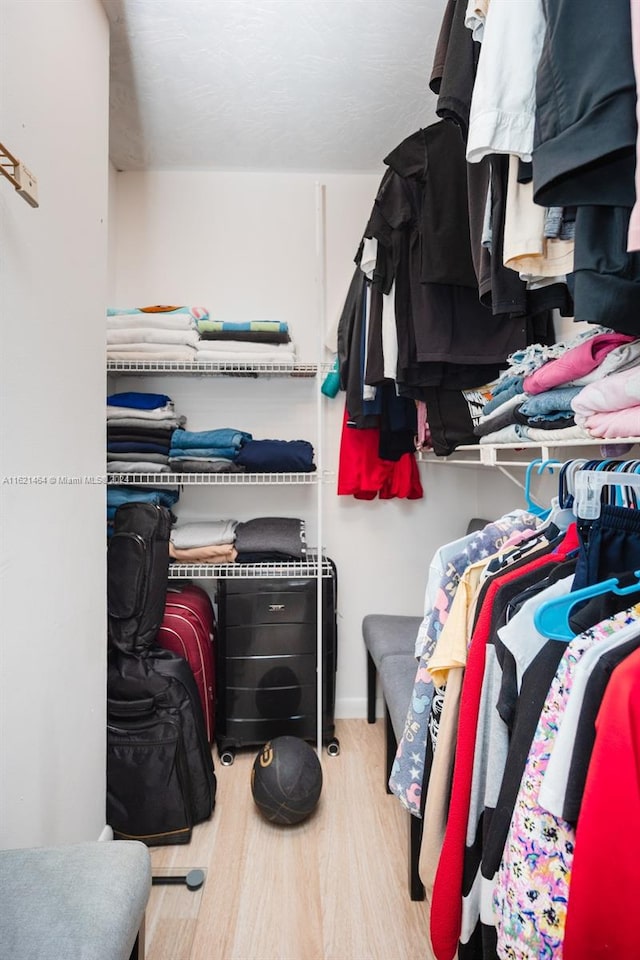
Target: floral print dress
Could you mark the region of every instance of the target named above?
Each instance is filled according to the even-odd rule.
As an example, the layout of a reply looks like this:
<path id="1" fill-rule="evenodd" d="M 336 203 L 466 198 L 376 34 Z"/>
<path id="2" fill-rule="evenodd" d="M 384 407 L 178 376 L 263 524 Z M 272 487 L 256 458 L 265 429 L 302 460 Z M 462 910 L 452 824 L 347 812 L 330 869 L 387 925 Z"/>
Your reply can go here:
<path id="1" fill-rule="evenodd" d="M 572 640 L 565 651 L 546 699 L 527 760 L 513 814 L 502 860 L 496 879 L 493 898 L 494 917 L 498 933 L 497 952 L 501 960 L 557 960 L 561 958 L 575 836 L 575 827 L 540 807 L 538 803 L 539 792 L 555 739 L 571 689 L 575 666 L 586 651 L 605 638 L 630 626 L 637 632 L 640 613 L 639 604 L 591 628 Z"/>

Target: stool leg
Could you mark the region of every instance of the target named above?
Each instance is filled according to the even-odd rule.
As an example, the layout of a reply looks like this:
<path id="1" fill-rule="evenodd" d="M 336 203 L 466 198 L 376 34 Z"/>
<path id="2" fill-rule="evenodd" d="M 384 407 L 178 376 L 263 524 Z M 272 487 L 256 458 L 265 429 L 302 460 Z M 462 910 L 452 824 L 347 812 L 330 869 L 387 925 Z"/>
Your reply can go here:
<path id="1" fill-rule="evenodd" d="M 145 918 L 143 917 L 130 957 L 130 960 L 144 960 L 145 954 Z"/>
<path id="2" fill-rule="evenodd" d="M 397 742 L 388 709 L 385 703 L 385 712 L 386 734 L 385 738 L 386 746 L 386 766 L 385 789 L 389 795 L 391 791 L 388 784 L 397 750 Z"/>
<path id="3" fill-rule="evenodd" d="M 410 821 L 409 830 L 409 879 L 410 899 L 413 901 L 421 901 L 425 899 L 425 890 L 420 877 L 418 868 L 423 828 L 423 820 L 409 814 Z"/>
<path id="4" fill-rule="evenodd" d="M 369 724 L 375 723 L 376 719 L 376 700 L 377 672 L 375 664 L 369 652 L 367 650 L 367 719 Z"/>

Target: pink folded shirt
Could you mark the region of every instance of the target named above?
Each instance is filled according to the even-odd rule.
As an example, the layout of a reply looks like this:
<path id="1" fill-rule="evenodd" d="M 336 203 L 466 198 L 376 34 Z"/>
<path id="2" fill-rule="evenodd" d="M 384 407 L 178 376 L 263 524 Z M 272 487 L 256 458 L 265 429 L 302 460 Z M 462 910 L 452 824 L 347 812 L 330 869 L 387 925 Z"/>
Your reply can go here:
<path id="1" fill-rule="evenodd" d="M 571 406 L 575 413 L 577 423 L 579 417 L 584 418 L 598 412 L 623 410 L 640 404 L 640 365 L 629 369 L 615 373 L 587 385 L 571 400 Z"/>
<path id="2" fill-rule="evenodd" d="M 635 405 L 622 410 L 598 412 L 584 418 L 584 427 L 592 437 L 607 439 L 627 437 L 640 437 L 640 405 Z"/>
<path id="3" fill-rule="evenodd" d="M 529 376 L 525 377 L 523 387 L 526 393 L 534 395 L 571 382 L 590 373 L 598 367 L 609 353 L 621 345 L 633 341 L 636 337 L 613 332 L 597 335 L 571 348 L 562 356 L 545 364 Z"/>

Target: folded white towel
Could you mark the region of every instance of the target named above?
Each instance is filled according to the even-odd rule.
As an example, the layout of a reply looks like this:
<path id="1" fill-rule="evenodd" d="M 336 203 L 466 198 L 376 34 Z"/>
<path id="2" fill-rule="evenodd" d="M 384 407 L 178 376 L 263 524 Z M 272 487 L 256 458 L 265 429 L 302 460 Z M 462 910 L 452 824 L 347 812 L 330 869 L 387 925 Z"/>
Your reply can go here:
<path id="1" fill-rule="evenodd" d="M 200 340 L 197 346 L 198 352 L 221 354 L 231 352 L 235 354 L 245 353 L 250 354 L 259 354 L 284 356 L 288 354 L 295 355 L 295 346 L 293 342 L 280 344 L 257 343 L 250 341 L 222 340 Z"/>
<path id="2" fill-rule="evenodd" d="M 134 345 L 112 345 L 107 347 L 107 359 L 114 361 L 136 362 L 153 361 L 163 361 L 192 362 L 196 357 L 196 352 L 194 348 L 189 346 L 169 345 L 138 344 Z M 131 349 L 123 349 L 131 346 Z"/>
<path id="3" fill-rule="evenodd" d="M 112 316 L 107 316 L 106 325 L 108 330 L 136 328 L 146 328 L 172 330 L 191 330 L 196 329 L 196 322 L 190 313 L 177 314 L 145 314 L 137 313 Z"/>
<path id="4" fill-rule="evenodd" d="M 107 344 L 124 345 L 144 343 L 156 344 L 187 345 L 195 348 L 201 340 L 198 330 L 187 330 L 140 328 L 130 328 L 117 330 L 107 329 Z"/>

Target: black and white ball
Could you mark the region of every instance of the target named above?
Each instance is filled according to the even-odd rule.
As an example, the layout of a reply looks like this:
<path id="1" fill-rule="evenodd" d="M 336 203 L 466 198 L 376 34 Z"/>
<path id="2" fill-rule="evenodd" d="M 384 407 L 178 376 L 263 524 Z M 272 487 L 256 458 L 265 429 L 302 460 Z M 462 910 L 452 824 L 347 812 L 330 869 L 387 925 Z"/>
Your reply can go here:
<path id="1" fill-rule="evenodd" d="M 251 787 L 254 800 L 263 816 L 268 820 L 278 824 L 291 825 L 301 822 L 313 812 L 318 802 L 322 787 L 322 770 L 319 758 L 313 748 L 304 740 L 291 736 L 279 736 L 266 743 L 257 755 L 252 768 Z"/>

